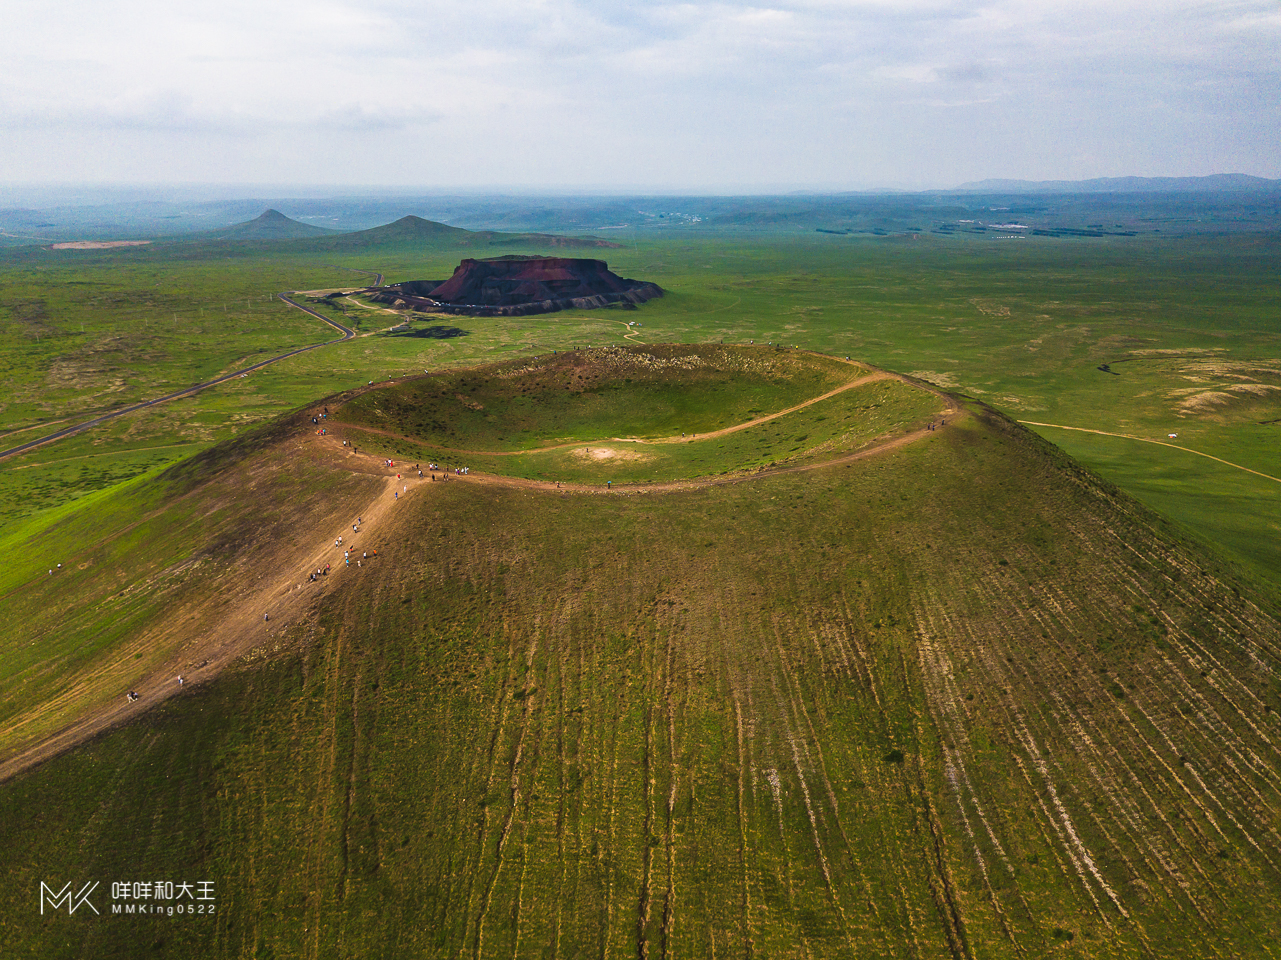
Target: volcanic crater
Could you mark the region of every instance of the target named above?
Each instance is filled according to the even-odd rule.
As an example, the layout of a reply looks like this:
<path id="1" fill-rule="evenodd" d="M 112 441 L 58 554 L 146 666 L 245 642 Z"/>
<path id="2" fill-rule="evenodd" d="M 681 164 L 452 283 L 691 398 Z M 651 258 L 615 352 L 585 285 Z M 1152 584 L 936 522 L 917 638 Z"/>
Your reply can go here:
<path id="1" fill-rule="evenodd" d="M 662 288 L 651 282 L 622 278 L 610 271 L 605 261 L 585 258 L 510 255 L 486 259 L 463 259 L 448 281 L 416 280 L 371 289 L 370 298 L 393 306 L 443 313 L 476 316 L 512 316 L 542 313 L 574 308 L 587 309 L 619 304 L 631 307 L 663 294 Z"/>

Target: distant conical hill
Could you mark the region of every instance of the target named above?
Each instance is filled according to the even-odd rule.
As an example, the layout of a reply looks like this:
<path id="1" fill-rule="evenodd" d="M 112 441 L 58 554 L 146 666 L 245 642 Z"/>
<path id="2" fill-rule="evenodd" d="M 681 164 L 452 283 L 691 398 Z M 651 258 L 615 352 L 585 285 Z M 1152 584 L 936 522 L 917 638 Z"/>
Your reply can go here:
<path id="1" fill-rule="evenodd" d="M 407 215 L 391 223 L 346 234 L 326 240 L 324 246 L 334 249 L 360 249 L 370 247 L 408 245 L 426 246 L 455 245 L 466 245 L 478 236 L 474 232 L 411 215 Z"/>
<path id="2" fill-rule="evenodd" d="M 281 240 L 328 236 L 332 236 L 335 231 L 299 222 L 288 217 L 274 209 L 269 209 L 253 220 L 235 225 L 220 231 L 216 231 L 217 236 L 228 239 L 251 240 Z"/>
<path id="3" fill-rule="evenodd" d="M 881 372 L 771 347 L 657 345 L 523 357 L 494 368 L 457 367 L 329 401 L 325 437 L 311 420 L 321 405 L 65 515 L 7 559 L 25 572 L 5 598 L 0 744 L 53 734 L 99 691 L 114 721 L 80 746 L 0 784 L 0 901 L 9 955 L 135 957 L 140 933 L 164 956 L 901 958 L 905 960 L 1273 957 L 1281 935 L 1281 623 L 1269 602 L 1212 555 L 1022 426 L 976 403 L 941 398 Z M 215 914 L 166 918 L 109 916 L 113 882 L 185 883 L 217 901 Z M 93 883 L 97 916 L 37 911 L 40 886 Z M 46 542 L 70 544 L 66 575 L 45 573 Z M 126 527 L 118 503 L 135 496 L 148 512 Z M 217 677 L 191 645 L 204 644 L 229 667 Z M 645 480 L 661 457 L 667 480 Z"/>

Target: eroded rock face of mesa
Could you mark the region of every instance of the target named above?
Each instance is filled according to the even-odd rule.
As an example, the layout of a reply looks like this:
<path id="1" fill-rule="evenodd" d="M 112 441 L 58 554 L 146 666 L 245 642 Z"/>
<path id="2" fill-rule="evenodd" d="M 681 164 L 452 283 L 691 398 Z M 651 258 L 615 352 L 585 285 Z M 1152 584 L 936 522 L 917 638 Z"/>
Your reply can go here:
<path id="1" fill-rule="evenodd" d="M 395 305 L 430 311 L 479 316 L 525 315 L 574 308 L 596 308 L 616 303 L 635 305 L 663 294 L 662 288 L 650 282 L 622 278 L 610 271 L 605 261 L 595 259 L 530 256 L 504 256 L 490 259 L 464 259 L 447 281 L 409 281 L 380 288 L 373 292 L 373 299 Z"/>

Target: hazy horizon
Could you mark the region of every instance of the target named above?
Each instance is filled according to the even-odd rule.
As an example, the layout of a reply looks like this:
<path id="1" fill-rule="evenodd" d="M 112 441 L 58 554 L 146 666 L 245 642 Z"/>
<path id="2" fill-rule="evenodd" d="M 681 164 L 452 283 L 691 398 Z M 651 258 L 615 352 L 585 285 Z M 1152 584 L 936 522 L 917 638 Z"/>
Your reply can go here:
<path id="1" fill-rule="evenodd" d="M 967 189 L 966 183 L 913 189 L 889 186 L 875 186 L 842 190 L 783 186 L 776 188 L 713 189 L 677 188 L 652 192 L 637 187 L 559 188 L 515 187 L 509 186 L 447 187 L 352 184 L 173 183 L 160 181 L 103 183 L 85 182 L 0 182 L 0 207 L 27 204 L 50 207 L 127 205 L 133 203 L 187 203 L 273 202 L 286 200 L 439 199 L 513 200 L 532 199 L 714 198 L 831 197 L 850 195 L 947 193 Z M 1030 185 L 1065 183 L 1057 180 L 1026 180 L 1018 177 L 1018 182 Z M 1256 176 L 1235 171 L 1205 176 Z M 1270 180 L 1264 189 L 1281 188 L 1281 179 Z M 1017 178 L 981 178 L 977 181 L 1013 181 Z"/>

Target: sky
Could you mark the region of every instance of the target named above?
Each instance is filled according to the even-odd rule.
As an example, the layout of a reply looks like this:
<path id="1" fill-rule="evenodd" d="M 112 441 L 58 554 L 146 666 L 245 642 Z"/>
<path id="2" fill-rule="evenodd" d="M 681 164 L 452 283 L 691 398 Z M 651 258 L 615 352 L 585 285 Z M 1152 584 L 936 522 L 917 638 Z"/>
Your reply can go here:
<path id="1" fill-rule="evenodd" d="M 1075 179 L 1109 176 L 1189 176 L 1234 172 L 1281 178 L 1281 5 L 1274 0 L 953 0 L 787 0 L 756 3 L 649 0 L 229 0 L 189 6 L 168 0 L 2 0 L 7 43 L 0 64 L 0 183 L 326 184 L 433 189 L 752 192 L 945 188 L 984 178 Z"/>

